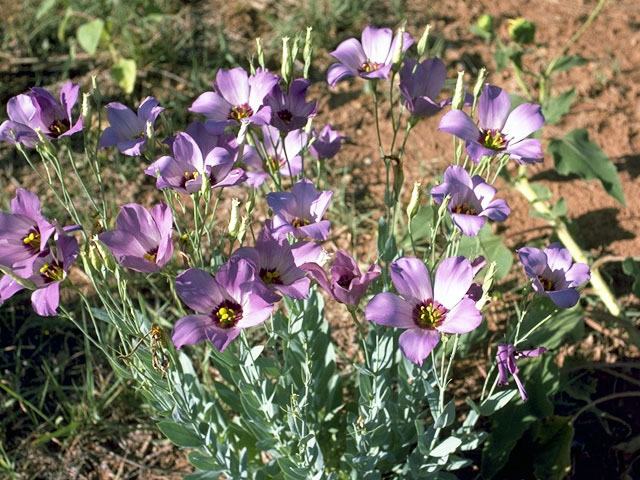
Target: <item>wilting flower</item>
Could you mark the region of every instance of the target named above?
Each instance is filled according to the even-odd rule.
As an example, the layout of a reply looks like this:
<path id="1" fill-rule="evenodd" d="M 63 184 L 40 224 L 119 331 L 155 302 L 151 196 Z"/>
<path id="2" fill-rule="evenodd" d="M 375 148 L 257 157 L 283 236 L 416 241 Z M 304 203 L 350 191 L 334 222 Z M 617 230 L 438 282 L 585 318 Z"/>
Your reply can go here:
<path id="1" fill-rule="evenodd" d="M 487 84 L 480 95 L 478 102 L 478 110 L 479 127 L 475 125 L 471 118 L 461 110 L 451 110 L 442 117 L 438 129 L 452 134 L 466 141 L 466 149 L 469 156 L 474 162 L 478 162 L 482 156 L 509 155 L 519 164 L 531 164 L 543 161 L 541 143 L 539 139 L 526 137 L 541 128 L 545 122 L 540 106 L 532 103 L 525 103 L 518 106 L 509 114 L 511 103 L 508 94 L 501 88 Z"/>
<path id="2" fill-rule="evenodd" d="M 42 135 L 50 139 L 54 139 L 60 137 L 69 136 L 82 130 L 82 117 L 73 124 L 71 110 L 77 101 L 79 90 L 79 85 L 67 81 L 62 87 L 60 93 L 60 103 L 45 89 L 37 87 L 32 88 L 28 94 L 22 94 L 10 99 L 7 105 L 7 112 L 10 119 L 0 124 L 0 139 L 12 143 L 21 143 L 30 148 L 34 147 L 38 140 L 36 129 L 40 129 Z"/>
<path id="3" fill-rule="evenodd" d="M 11 202 L 12 213 L 0 212 L 0 265 L 10 268 L 20 277 L 27 278 L 33 274 L 33 264 L 39 255 L 46 250 L 48 240 L 55 231 L 55 227 L 42 215 L 40 201 L 36 195 L 24 189 L 18 189 L 15 197 Z"/>
<path id="4" fill-rule="evenodd" d="M 269 318 L 274 307 L 269 300 L 273 294 L 257 279 L 254 264 L 242 258 L 234 258 L 220 267 L 215 277 L 201 270 L 192 268 L 179 275 L 176 279 L 176 289 L 181 299 L 191 308 L 201 314 L 185 316 L 177 321 L 172 334 L 172 341 L 177 349 L 185 345 L 194 345 L 209 339 L 221 353 L 232 340 L 238 336 L 242 329 L 259 325 Z"/>
<path id="5" fill-rule="evenodd" d="M 362 43 L 353 37 L 342 42 L 331 55 L 341 62 L 331 66 L 328 72 L 327 81 L 331 87 L 335 87 L 337 82 L 348 76 L 357 76 L 367 79 L 384 79 L 388 78 L 391 70 L 393 57 L 399 38 L 397 34 L 394 39 L 392 30 L 388 28 L 379 29 L 368 25 L 363 31 L 361 37 Z M 405 52 L 413 43 L 412 37 L 407 33 L 403 31 L 402 44 L 402 51 Z"/>
<path id="6" fill-rule="evenodd" d="M 401 258 L 390 265 L 391 278 L 400 296 L 387 292 L 377 294 L 367 305 L 365 311 L 366 319 L 378 324 L 407 329 L 399 338 L 399 344 L 403 354 L 410 360 L 420 366 L 439 341 L 440 333 L 453 334 L 467 333 L 478 327 L 482 319 L 473 299 L 466 296 L 473 279 L 473 269 L 471 263 L 463 256 L 444 259 L 436 271 L 433 289 L 429 272 L 424 263 L 416 258 Z"/>
<path id="7" fill-rule="evenodd" d="M 341 147 L 342 141 L 347 137 L 339 134 L 336 130 L 333 130 L 331 124 L 326 124 L 318 134 L 314 129 L 312 137 L 316 138 L 309 148 L 312 155 L 319 159 L 327 159 L 331 158 L 337 154 Z"/>
<path id="8" fill-rule="evenodd" d="M 264 98 L 278 82 L 279 77 L 259 68 L 255 75 L 249 76 L 245 70 L 238 67 L 230 70 L 220 69 L 217 74 L 213 92 L 205 92 L 196 99 L 189 110 L 195 113 L 199 113 L 212 120 L 220 122 L 246 122 L 260 126 L 270 122 L 271 116 L 271 108 L 263 105 Z"/>
<path id="9" fill-rule="evenodd" d="M 519 258 L 525 270 L 526 275 L 533 280 L 532 287 L 536 293 L 549 297 L 559 308 L 569 308 L 575 306 L 579 299 L 579 295 L 576 288 L 590 279 L 590 273 L 589 266 L 583 263 L 573 263 L 570 252 L 559 243 L 553 243 L 543 250 L 532 247 L 525 247 L 518 250 Z"/>
<path id="10" fill-rule="evenodd" d="M 510 213 L 510 208 L 503 199 L 493 199 L 498 190 L 488 184 L 478 175 L 471 178 L 466 170 L 460 166 L 450 165 L 444 173 L 444 182 L 432 188 L 430 193 L 437 204 L 441 204 L 446 196 L 451 195 L 446 209 L 450 212 L 453 223 L 467 236 L 476 236 L 484 224 L 486 217 L 499 222 L 505 221 Z"/>
<path id="11" fill-rule="evenodd" d="M 59 303 L 59 285 L 66 278 L 68 269 L 76 259 L 78 254 L 78 244 L 75 238 L 61 235 L 56 240 L 56 246 L 54 250 L 48 249 L 40 253 L 34 261 L 32 274 L 26 279 L 30 282 L 34 289 L 31 295 L 32 306 L 38 315 L 45 316 L 56 316 Z M 0 281 L 0 304 L 25 287 L 9 275 L 5 275 Z"/>
<path id="12" fill-rule="evenodd" d="M 376 264 L 372 264 L 369 268 L 366 273 L 362 274 L 356 261 L 348 253 L 339 250 L 336 254 L 336 259 L 333 263 L 330 270 L 331 280 L 330 282 L 323 268 L 315 263 L 309 263 L 302 265 L 302 268 L 308 272 L 335 300 L 346 305 L 357 306 L 371 283 L 381 274 L 381 268 Z"/>
<path id="13" fill-rule="evenodd" d="M 265 228 L 259 235 L 254 247 L 244 247 L 237 249 L 231 257 L 243 258 L 253 263 L 258 276 L 269 290 L 296 299 L 303 299 L 308 297 L 310 281 L 305 275 L 305 271 L 296 265 L 296 259 L 292 248 L 285 239 L 277 240 L 271 236 L 269 230 Z M 278 294 L 273 297 L 274 302 L 280 299 Z"/>
<path id="14" fill-rule="evenodd" d="M 121 103 L 113 102 L 106 105 L 107 113 L 107 117 L 111 126 L 104 130 L 100 139 L 99 148 L 104 148 L 110 146 L 115 146 L 124 154 L 130 156 L 138 156 L 145 149 L 147 140 L 147 123 L 150 123 L 152 129 L 157 117 L 165 108 L 159 106 L 158 101 L 153 97 L 149 96 L 144 99 L 139 106 L 136 114 L 129 108 Z"/>
<path id="15" fill-rule="evenodd" d="M 270 124 L 277 128 L 281 132 L 285 133 L 303 128 L 306 124 L 309 118 L 315 116 L 317 109 L 317 102 L 306 102 L 306 92 L 311 83 L 308 80 L 300 78 L 293 81 L 290 86 L 288 94 L 283 92 L 277 83 L 265 98 L 263 102 L 271 108 L 271 117 Z"/>
<path id="16" fill-rule="evenodd" d="M 173 215 L 168 205 L 161 203 L 157 204 L 149 211 L 139 204 L 132 203 L 122 206 L 116 221 L 116 230 L 104 232 L 98 235 L 99 240 L 108 247 L 121 265 L 139 272 L 150 273 L 159 272 L 163 266 L 171 260 L 173 253 L 173 245 L 171 237 L 173 225 Z"/>
<path id="17" fill-rule="evenodd" d="M 497 359 L 498 369 L 498 386 L 509 385 L 509 373 L 513 376 L 521 396 L 523 403 L 528 399 L 527 395 L 523 385 L 518 376 L 518 368 L 515 360 L 525 357 L 529 358 L 536 357 L 547 352 L 546 348 L 540 347 L 530 350 L 518 351 L 513 344 L 500 344 L 498 347 Z"/>
<path id="18" fill-rule="evenodd" d="M 296 239 L 308 236 L 316 240 L 325 240 L 329 234 L 330 222 L 322 219 L 331 199 L 333 192 L 329 191 L 318 192 L 312 182 L 307 179 L 301 179 L 292 188 L 292 192 L 276 192 L 267 194 L 267 203 L 274 213 L 271 228 L 275 237 L 281 238 L 291 233 Z"/>
<path id="19" fill-rule="evenodd" d="M 411 58 L 405 58 L 403 66 L 400 72 L 400 83 L 399 88 L 405 99 L 405 105 L 413 117 L 425 117 L 433 115 L 437 113 L 446 105 L 451 103 L 451 99 L 447 99 L 440 102 L 435 101 L 444 86 L 446 78 L 446 68 L 443 62 L 438 58 L 433 57 L 417 64 L 416 60 Z"/>
<path id="20" fill-rule="evenodd" d="M 205 147 L 201 147 L 187 132 L 180 132 L 175 138 L 172 143 L 173 156 L 163 156 L 150 165 L 144 172 L 157 178 L 156 185 L 158 189 L 170 188 L 183 193 L 193 194 L 201 190 L 203 174 L 207 176 L 212 187 L 217 188 L 236 185 L 245 180 L 246 176 L 241 168 L 233 169 L 235 154 L 230 153 L 229 149 L 221 147 L 213 147 L 208 153 Z"/>

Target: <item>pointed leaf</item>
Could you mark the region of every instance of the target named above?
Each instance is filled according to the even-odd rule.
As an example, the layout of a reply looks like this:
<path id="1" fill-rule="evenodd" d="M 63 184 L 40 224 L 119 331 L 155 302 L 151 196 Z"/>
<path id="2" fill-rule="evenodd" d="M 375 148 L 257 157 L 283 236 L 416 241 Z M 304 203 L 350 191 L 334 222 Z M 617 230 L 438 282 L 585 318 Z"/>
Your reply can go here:
<path id="1" fill-rule="evenodd" d="M 100 18 L 84 24 L 77 29 L 77 38 L 80 45 L 85 51 L 91 55 L 95 54 L 104 27 L 104 23 Z"/>

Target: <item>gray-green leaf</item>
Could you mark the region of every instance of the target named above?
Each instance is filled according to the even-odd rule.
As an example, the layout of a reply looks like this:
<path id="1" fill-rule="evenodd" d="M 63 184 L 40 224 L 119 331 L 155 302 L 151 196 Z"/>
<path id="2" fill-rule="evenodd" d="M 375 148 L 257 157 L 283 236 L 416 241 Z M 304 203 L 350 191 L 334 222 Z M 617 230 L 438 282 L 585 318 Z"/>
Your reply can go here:
<path id="1" fill-rule="evenodd" d="M 98 45 L 103 31 L 104 23 L 102 19 L 97 19 L 80 26 L 77 31 L 77 38 L 80 45 L 85 51 L 91 55 L 95 54 Z"/>

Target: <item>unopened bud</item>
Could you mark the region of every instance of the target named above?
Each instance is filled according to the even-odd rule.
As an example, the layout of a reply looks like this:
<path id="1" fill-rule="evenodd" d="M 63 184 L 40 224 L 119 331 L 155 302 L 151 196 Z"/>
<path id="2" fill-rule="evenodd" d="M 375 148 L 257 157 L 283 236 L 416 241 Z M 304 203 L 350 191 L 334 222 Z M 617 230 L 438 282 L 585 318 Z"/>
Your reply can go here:
<path id="1" fill-rule="evenodd" d="M 392 68 L 394 72 L 398 72 L 401 67 L 402 62 L 403 58 L 403 46 L 405 27 L 403 24 L 397 31 L 396 37 L 397 39 L 396 43 L 395 48 L 392 55 Z"/>
<path id="2" fill-rule="evenodd" d="M 474 87 L 473 94 L 473 95 L 475 99 L 479 98 L 481 94 L 485 84 L 486 79 L 488 74 L 486 68 L 482 67 L 478 75 L 476 83 Z"/>
<path id="3" fill-rule="evenodd" d="M 308 72 L 311 64 L 313 48 L 312 41 L 312 27 L 307 27 L 306 31 L 305 42 L 303 53 L 304 67 L 303 74 L 304 78 L 308 78 Z"/>
<path id="4" fill-rule="evenodd" d="M 464 71 L 459 71 L 456 83 L 456 85 L 452 102 L 452 109 L 461 109 L 464 105 L 465 94 L 464 81 Z"/>
<path id="5" fill-rule="evenodd" d="M 443 200 L 437 212 L 438 218 L 442 218 L 445 214 L 447 210 L 448 203 L 450 202 L 451 196 L 449 193 Z"/>
<path id="6" fill-rule="evenodd" d="M 508 31 L 511 38 L 517 43 L 521 45 L 529 44 L 534 42 L 536 29 L 536 24 L 524 18 L 520 17 L 515 19 L 509 20 L 509 24 Z"/>
<path id="7" fill-rule="evenodd" d="M 406 212 L 410 221 L 417 214 L 420 204 L 420 190 L 421 182 L 414 182 L 414 183 L 409 203 Z"/>
<path id="8" fill-rule="evenodd" d="M 81 115 L 84 119 L 88 119 L 90 116 L 91 112 L 91 108 L 89 100 L 91 96 L 91 94 L 87 92 L 83 93 L 81 108 Z"/>
<path id="9" fill-rule="evenodd" d="M 492 36 L 494 35 L 494 17 L 489 14 L 482 14 L 478 19 L 476 24 L 479 29 L 483 31 Z"/>
<path id="10" fill-rule="evenodd" d="M 94 98 L 96 101 L 97 105 L 101 105 L 101 95 L 100 90 L 97 83 L 97 77 L 96 75 L 92 75 L 91 79 L 92 85 L 92 94 Z"/>
<path id="11" fill-rule="evenodd" d="M 240 201 L 237 198 L 232 199 L 232 204 L 230 218 L 228 227 L 228 231 L 231 237 L 236 238 L 240 227 L 239 210 Z"/>
<path id="12" fill-rule="evenodd" d="M 478 310 L 481 310 L 488 302 L 490 298 L 490 294 L 489 293 L 492 287 L 494 282 L 497 265 L 495 261 L 490 264 L 488 268 L 487 273 L 484 279 L 482 288 L 483 292 L 481 299 L 476 302 L 476 306 Z"/>
<path id="13" fill-rule="evenodd" d="M 282 37 L 282 57 L 281 74 L 283 81 L 287 84 L 289 84 L 291 79 L 291 67 L 292 63 L 291 59 L 290 42 L 290 37 Z"/>
<path id="14" fill-rule="evenodd" d="M 99 272 L 103 265 L 108 271 L 113 272 L 116 267 L 116 262 L 114 257 L 111 251 L 96 237 L 94 237 L 91 244 L 90 249 L 90 256 L 91 254 L 91 250 L 95 250 L 96 259 L 98 259 L 100 263 L 100 266 L 95 266 L 92 259 L 92 264 Z"/>
<path id="15" fill-rule="evenodd" d="M 151 140 L 154 136 L 154 131 L 153 124 L 151 121 L 147 121 L 146 124 L 146 136 L 148 140 Z"/>
<path id="16" fill-rule="evenodd" d="M 45 136 L 40 127 L 36 127 L 35 130 L 41 148 L 42 148 L 46 151 L 53 154 L 55 150 L 50 140 Z"/>
<path id="17" fill-rule="evenodd" d="M 263 70 L 265 69 L 265 61 L 263 44 L 262 43 L 261 38 L 257 37 L 259 38 L 256 38 L 256 43 L 257 55 L 258 63 Z"/>
<path id="18" fill-rule="evenodd" d="M 249 223 L 248 218 L 247 216 L 242 216 L 241 219 L 240 223 L 236 236 L 236 238 L 241 245 L 243 243 L 246 236 L 247 231 Z"/>
<path id="19" fill-rule="evenodd" d="M 424 31 L 422 36 L 419 41 L 417 45 L 417 52 L 419 56 L 420 56 L 424 55 L 427 49 L 429 35 L 430 33 L 431 25 L 427 24 Z"/>
<path id="20" fill-rule="evenodd" d="M 327 251 L 323 249 L 322 250 L 316 261 L 317 264 L 322 267 L 323 266 L 330 260 L 331 256 L 331 254 Z"/>

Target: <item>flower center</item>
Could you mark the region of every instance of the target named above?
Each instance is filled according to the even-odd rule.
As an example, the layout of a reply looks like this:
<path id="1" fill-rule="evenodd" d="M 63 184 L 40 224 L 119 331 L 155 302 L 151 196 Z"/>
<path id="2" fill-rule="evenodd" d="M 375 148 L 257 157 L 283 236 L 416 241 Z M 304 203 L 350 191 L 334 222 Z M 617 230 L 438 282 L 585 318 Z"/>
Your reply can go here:
<path id="1" fill-rule="evenodd" d="M 214 319 L 222 328 L 233 328 L 242 317 L 242 307 L 236 303 L 226 300 L 225 300 L 213 311 L 215 312 Z"/>
<path id="2" fill-rule="evenodd" d="M 135 140 L 139 139 L 144 138 L 146 134 L 145 133 L 144 131 L 141 131 L 137 134 L 132 136 L 131 139 L 131 140 Z"/>
<path id="3" fill-rule="evenodd" d="M 448 310 L 438 302 L 430 299 L 421 304 L 417 304 L 413 311 L 415 324 L 422 328 L 433 329 L 440 325 L 445 320 Z"/>
<path id="4" fill-rule="evenodd" d="M 156 247 L 146 252 L 143 257 L 149 261 L 155 264 L 157 263 L 157 261 L 158 247 Z"/>
<path id="5" fill-rule="evenodd" d="M 273 172 L 274 172 L 284 167 L 285 163 L 282 159 L 273 157 L 274 156 L 268 156 L 266 162 L 269 169 Z"/>
<path id="6" fill-rule="evenodd" d="M 503 150 L 506 146 L 506 141 L 504 135 L 500 131 L 496 130 L 487 130 L 481 133 L 480 143 L 485 147 L 492 150 L 498 151 Z"/>
<path id="7" fill-rule="evenodd" d="M 196 171 L 188 172 L 190 171 L 185 171 L 184 174 L 181 184 L 182 188 L 183 186 L 183 189 L 188 181 L 197 179 L 200 175 L 200 173 Z"/>
<path id="8" fill-rule="evenodd" d="M 348 290 L 350 286 L 352 281 L 356 276 L 352 274 L 343 274 L 338 278 L 337 283 L 337 284 L 343 288 Z"/>
<path id="9" fill-rule="evenodd" d="M 70 122 L 66 119 L 57 119 L 49 126 L 49 130 L 54 138 L 58 137 L 65 132 L 70 129 Z"/>
<path id="10" fill-rule="evenodd" d="M 465 202 L 458 204 L 454 209 L 453 207 L 453 212 L 459 214 L 475 215 L 475 211 L 473 207 L 474 206 L 469 205 Z"/>
<path id="11" fill-rule="evenodd" d="M 365 73 L 370 73 L 370 72 L 378 70 L 379 68 L 383 66 L 382 64 L 368 60 L 362 64 L 361 67 L 361 71 Z"/>
<path id="12" fill-rule="evenodd" d="M 290 123 L 291 122 L 293 117 L 292 113 L 289 110 L 285 109 L 277 112 L 278 117 L 284 122 L 286 123 Z"/>
<path id="13" fill-rule="evenodd" d="M 259 273 L 259 274 L 265 285 L 272 285 L 270 284 L 278 285 L 282 285 L 283 283 L 279 272 L 275 268 L 269 269 L 262 268 Z"/>
<path id="14" fill-rule="evenodd" d="M 46 262 L 40 269 L 40 273 L 44 279 L 48 282 L 54 282 L 63 280 L 64 276 L 64 272 L 61 266 L 54 262 L 50 264 Z"/>
<path id="15" fill-rule="evenodd" d="M 233 106 L 229 114 L 229 118 L 234 120 L 239 121 L 245 118 L 251 117 L 253 115 L 253 111 L 251 107 L 247 104 L 237 106 Z"/>
<path id="16" fill-rule="evenodd" d="M 27 236 L 24 237 L 23 240 L 24 245 L 33 252 L 35 253 L 39 252 L 40 248 L 40 243 L 41 239 L 38 230 L 32 229 Z"/>
<path id="17" fill-rule="evenodd" d="M 308 219 L 300 218 L 295 218 L 291 223 L 292 226 L 296 228 L 298 228 L 309 225 L 311 223 Z"/>
<path id="18" fill-rule="evenodd" d="M 552 280 L 547 278 L 543 275 L 539 275 L 541 276 L 538 276 L 538 279 L 542 285 L 544 290 L 547 291 L 554 291 L 555 289 L 554 284 Z"/>

